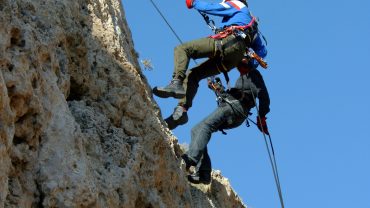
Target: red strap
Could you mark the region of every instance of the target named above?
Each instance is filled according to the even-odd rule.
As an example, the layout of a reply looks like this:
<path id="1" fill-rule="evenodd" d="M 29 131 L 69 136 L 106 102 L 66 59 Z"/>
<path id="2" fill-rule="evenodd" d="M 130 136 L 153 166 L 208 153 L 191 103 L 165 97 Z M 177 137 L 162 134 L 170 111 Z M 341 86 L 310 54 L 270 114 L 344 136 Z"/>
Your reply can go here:
<path id="1" fill-rule="evenodd" d="M 232 26 L 228 27 L 222 31 L 217 34 L 210 36 L 210 38 L 217 39 L 221 39 L 226 37 L 230 35 L 235 31 L 233 30 L 245 30 L 250 27 L 255 23 L 256 19 L 254 16 L 252 19 L 247 25 L 243 26 Z"/>
<path id="2" fill-rule="evenodd" d="M 240 7 L 231 1 L 227 2 L 232 5 L 232 6 L 238 10 L 240 10 Z"/>
<path id="3" fill-rule="evenodd" d="M 235 29 L 239 29 L 243 30 L 249 28 L 250 27 L 255 23 L 256 19 L 254 16 L 252 19 L 247 25 L 243 26 L 230 26 Z"/>
<path id="4" fill-rule="evenodd" d="M 225 31 L 220 32 L 215 35 L 210 36 L 210 38 L 217 39 L 222 39 L 230 35 L 231 34 L 230 32 L 232 31 L 227 30 L 223 30 Z"/>

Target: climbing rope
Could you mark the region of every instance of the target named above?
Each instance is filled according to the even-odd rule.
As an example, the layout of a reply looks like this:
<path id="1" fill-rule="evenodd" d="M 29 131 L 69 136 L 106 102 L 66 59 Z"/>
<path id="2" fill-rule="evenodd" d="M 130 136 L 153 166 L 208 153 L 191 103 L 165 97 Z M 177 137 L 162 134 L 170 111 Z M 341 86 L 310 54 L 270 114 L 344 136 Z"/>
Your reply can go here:
<path id="1" fill-rule="evenodd" d="M 182 40 L 180 38 L 177 34 L 176 32 L 167 20 L 163 14 L 154 2 L 153 0 L 150 0 L 152 4 L 155 8 L 156 10 L 160 15 L 167 25 L 171 30 L 173 34 L 174 34 L 181 44 L 183 44 Z"/>
<path id="2" fill-rule="evenodd" d="M 179 36 L 168 21 L 167 20 L 163 14 L 160 10 L 158 6 L 157 6 L 153 0 L 150 0 L 150 1 L 156 10 L 165 22 L 175 36 L 180 43 L 183 44 L 183 42 Z M 193 59 L 192 59 L 196 65 L 198 65 L 197 61 Z"/>
<path id="3" fill-rule="evenodd" d="M 261 128 L 265 143 L 269 158 L 271 166 L 272 166 L 273 172 L 274 177 L 277 188 L 280 201 L 281 205 L 282 208 L 284 208 L 283 194 L 282 193 L 279 177 L 277 165 L 274 148 L 273 145 L 270 133 L 268 135 L 270 144 L 270 148 L 267 141 L 266 135 L 264 131 L 263 127 L 261 124 Z M 250 86 L 250 88 L 255 106 L 257 110 L 259 122 L 260 123 L 262 124 L 262 122 L 261 118 L 259 114 L 259 110 L 258 105 L 257 105 L 255 96 Z M 255 125 L 257 125 L 256 123 L 252 121 Z M 270 150 L 271 147 L 271 152 Z"/>

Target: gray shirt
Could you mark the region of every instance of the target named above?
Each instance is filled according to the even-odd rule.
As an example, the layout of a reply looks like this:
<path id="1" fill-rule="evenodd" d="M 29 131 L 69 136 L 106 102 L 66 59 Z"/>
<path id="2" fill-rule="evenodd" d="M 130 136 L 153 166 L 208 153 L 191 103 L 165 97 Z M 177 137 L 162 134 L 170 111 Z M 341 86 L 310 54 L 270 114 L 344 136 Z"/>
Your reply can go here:
<path id="1" fill-rule="evenodd" d="M 260 72 L 256 69 L 252 70 L 248 73 L 239 77 L 236 82 L 235 87 L 230 90 L 230 92 L 237 91 L 239 91 L 248 95 L 246 99 L 252 99 L 252 100 L 254 104 L 253 97 L 260 99 L 259 100 L 259 114 L 261 117 L 265 117 L 266 115 L 270 110 L 269 105 L 270 107 L 270 100 L 268 92 L 262 76 Z M 245 99 L 246 96 L 242 96 L 234 95 L 237 93 L 230 93 L 231 95 L 237 99 L 241 98 Z"/>

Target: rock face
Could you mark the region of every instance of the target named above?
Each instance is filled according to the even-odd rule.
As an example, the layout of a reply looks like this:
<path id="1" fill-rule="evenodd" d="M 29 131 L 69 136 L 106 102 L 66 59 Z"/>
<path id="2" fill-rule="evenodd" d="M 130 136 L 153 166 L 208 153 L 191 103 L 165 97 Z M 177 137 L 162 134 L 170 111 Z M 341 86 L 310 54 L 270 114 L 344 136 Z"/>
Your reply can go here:
<path id="1" fill-rule="evenodd" d="M 217 172 L 213 172 L 213 183 L 208 186 L 194 186 L 189 184 L 179 158 L 182 151 L 176 140 L 164 125 L 158 108 L 152 98 L 150 88 L 140 70 L 129 29 L 125 20 L 120 0 L 0 0 L 0 197 L 0 207 L 146 207 L 244 207 L 243 203 L 232 190 L 228 181 Z"/>

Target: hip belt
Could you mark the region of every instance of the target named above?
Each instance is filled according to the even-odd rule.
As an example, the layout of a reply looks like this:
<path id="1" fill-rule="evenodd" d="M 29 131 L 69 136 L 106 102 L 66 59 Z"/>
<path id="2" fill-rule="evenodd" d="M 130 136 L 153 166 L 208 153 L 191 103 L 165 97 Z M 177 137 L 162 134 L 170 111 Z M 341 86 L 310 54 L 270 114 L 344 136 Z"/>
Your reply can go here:
<path id="1" fill-rule="evenodd" d="M 244 39 L 251 33 L 255 31 L 256 27 L 256 19 L 254 16 L 251 21 L 247 25 L 243 26 L 231 26 L 227 27 L 223 30 L 214 35 L 208 37 L 215 39 L 222 39 L 229 36 L 230 35 L 234 34 L 243 38 Z"/>

